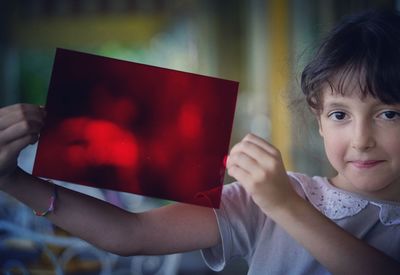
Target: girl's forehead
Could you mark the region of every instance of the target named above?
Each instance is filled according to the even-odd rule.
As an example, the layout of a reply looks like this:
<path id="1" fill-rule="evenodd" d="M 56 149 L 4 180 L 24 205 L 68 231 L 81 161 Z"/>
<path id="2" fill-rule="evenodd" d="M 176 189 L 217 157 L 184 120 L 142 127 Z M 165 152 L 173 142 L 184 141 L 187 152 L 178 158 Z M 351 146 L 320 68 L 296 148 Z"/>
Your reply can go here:
<path id="1" fill-rule="evenodd" d="M 368 93 L 367 94 L 358 89 L 339 91 L 329 88 L 327 88 L 322 91 L 321 103 L 322 107 L 330 105 L 342 104 L 343 105 L 364 105 L 369 106 L 386 105 L 382 101 Z"/>
<path id="2" fill-rule="evenodd" d="M 329 85 L 325 85 L 322 89 L 322 93 L 321 93 L 323 98 L 334 98 L 338 99 L 345 98 L 357 98 L 361 100 L 368 97 L 373 97 L 370 93 L 364 92 L 366 91 L 362 89 L 357 87 L 346 87 L 344 86 L 340 88 L 342 89 L 338 89 Z"/>
<path id="3" fill-rule="evenodd" d="M 343 95 L 356 93 L 360 94 L 368 94 L 368 87 L 365 70 L 362 68 L 354 69 L 346 69 L 346 68 L 339 71 L 330 78 L 327 81 L 323 87 L 323 89 L 330 89 L 332 93 L 338 93 Z"/>
<path id="4" fill-rule="evenodd" d="M 359 87 L 355 86 L 342 86 L 339 90 L 337 87 L 330 85 L 325 85 L 322 89 L 321 98 L 322 102 L 326 101 L 327 100 L 336 100 L 334 101 L 353 99 L 360 101 L 364 101 L 368 99 L 372 99 L 377 100 L 379 99 L 374 98 L 371 94 L 367 93 Z"/>
<path id="5" fill-rule="evenodd" d="M 344 93 L 336 91 L 332 89 L 324 89 L 322 93 L 322 97 L 321 98 L 323 103 L 334 101 L 335 102 L 346 101 L 350 100 L 355 101 L 364 102 L 368 100 L 378 100 L 369 95 L 365 96 L 364 96 L 360 93 L 355 92 L 353 91 Z"/>
<path id="6" fill-rule="evenodd" d="M 356 70 L 342 70 L 340 71 L 322 85 L 322 98 L 323 102 L 325 98 L 338 99 L 352 98 L 360 101 L 364 101 L 368 99 L 380 101 L 375 97 L 376 93 L 371 91 L 367 83 L 366 79 L 365 70 L 361 69 Z"/>
<path id="7" fill-rule="evenodd" d="M 321 114 L 325 111 L 337 108 L 341 108 L 350 109 L 354 111 L 359 110 L 368 111 L 372 111 L 384 108 L 396 108 L 396 110 L 400 110 L 400 103 L 396 103 L 388 104 L 383 102 L 379 99 L 375 97 L 370 94 L 365 95 L 355 92 L 347 93 L 343 94 L 336 92 L 332 93 L 331 89 L 323 92 L 323 95 L 320 103 L 321 108 L 319 113 Z"/>

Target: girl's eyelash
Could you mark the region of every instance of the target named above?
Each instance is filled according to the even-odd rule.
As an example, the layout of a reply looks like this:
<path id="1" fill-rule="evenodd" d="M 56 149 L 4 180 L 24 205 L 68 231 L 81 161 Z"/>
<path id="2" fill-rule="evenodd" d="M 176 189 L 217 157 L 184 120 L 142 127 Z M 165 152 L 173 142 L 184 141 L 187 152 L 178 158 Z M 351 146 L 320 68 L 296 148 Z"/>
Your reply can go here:
<path id="1" fill-rule="evenodd" d="M 329 118 L 335 121 L 340 121 L 346 118 L 347 114 L 345 112 L 341 111 L 333 111 L 328 113 L 328 118 Z"/>
<path id="2" fill-rule="evenodd" d="M 391 120 L 400 119 L 400 112 L 391 110 L 386 110 L 388 111 L 384 111 L 379 114 L 380 117 L 384 115 L 387 117 L 382 117 L 387 120 Z"/>

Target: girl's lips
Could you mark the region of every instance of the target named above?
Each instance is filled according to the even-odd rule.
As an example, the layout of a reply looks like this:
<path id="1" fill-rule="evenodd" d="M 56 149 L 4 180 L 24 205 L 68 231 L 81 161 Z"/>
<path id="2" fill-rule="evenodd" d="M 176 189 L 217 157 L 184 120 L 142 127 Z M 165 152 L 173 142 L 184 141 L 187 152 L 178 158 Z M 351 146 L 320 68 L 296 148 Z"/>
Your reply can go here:
<path id="1" fill-rule="evenodd" d="M 357 161 L 350 161 L 351 164 L 357 168 L 361 169 L 365 169 L 374 167 L 383 162 L 383 160 L 368 160 L 364 161 L 360 160 L 355 160 Z"/>

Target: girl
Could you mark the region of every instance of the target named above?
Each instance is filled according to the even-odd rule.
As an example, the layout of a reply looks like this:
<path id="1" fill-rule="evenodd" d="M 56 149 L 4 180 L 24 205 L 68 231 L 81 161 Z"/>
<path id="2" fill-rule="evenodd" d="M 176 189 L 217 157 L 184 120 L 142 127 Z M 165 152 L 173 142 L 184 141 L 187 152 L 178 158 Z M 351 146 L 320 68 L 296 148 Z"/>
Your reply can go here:
<path id="1" fill-rule="evenodd" d="M 279 151 L 266 141 L 250 134 L 232 148 L 227 163 L 228 173 L 239 181 L 224 187 L 221 206 L 218 210 L 178 203 L 142 213 L 130 213 L 99 200 L 59 187 L 25 173 L 16 166 L 18 153 L 28 144 L 36 142 L 45 114 L 44 110 L 33 105 L 19 104 L 0 109 L 0 189 L 22 201 L 36 211 L 42 211 L 52 222 L 73 234 L 105 250 L 122 255 L 173 253 L 201 249 L 208 265 L 215 270 L 221 270 L 229 259 L 240 256 L 249 262 L 249 274 L 324 274 L 328 273 L 365 274 L 399 274 L 400 268 L 400 16 L 393 12 L 369 12 L 348 18 L 342 22 L 328 35 L 314 58 L 305 69 L 302 76 L 302 88 L 307 101 L 317 120 L 328 158 L 337 173 L 333 178 L 309 177 L 303 174 L 286 172 Z M 50 197 L 54 203 L 47 205 Z"/>

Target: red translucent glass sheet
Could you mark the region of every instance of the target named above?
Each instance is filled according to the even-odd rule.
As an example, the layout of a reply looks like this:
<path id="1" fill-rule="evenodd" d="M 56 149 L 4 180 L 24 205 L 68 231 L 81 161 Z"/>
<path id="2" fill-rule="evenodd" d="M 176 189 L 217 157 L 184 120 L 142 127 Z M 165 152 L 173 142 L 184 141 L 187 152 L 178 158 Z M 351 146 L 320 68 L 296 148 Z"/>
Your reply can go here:
<path id="1" fill-rule="evenodd" d="M 225 172 L 224 159 L 228 152 L 238 88 L 237 82 L 156 67 L 57 48 L 46 104 L 47 114 L 45 125 L 41 133 L 34 165 L 33 175 L 101 188 L 127 192 L 175 201 L 190 203 L 212 207 L 219 207 L 221 191 Z"/>

